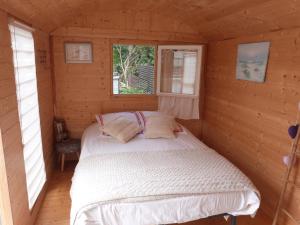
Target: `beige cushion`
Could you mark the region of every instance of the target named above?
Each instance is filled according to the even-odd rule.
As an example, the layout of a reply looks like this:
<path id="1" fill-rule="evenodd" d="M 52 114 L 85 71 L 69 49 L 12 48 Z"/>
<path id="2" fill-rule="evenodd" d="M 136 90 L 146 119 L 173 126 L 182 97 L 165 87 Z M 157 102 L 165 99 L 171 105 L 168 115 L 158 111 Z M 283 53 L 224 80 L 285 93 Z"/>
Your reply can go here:
<path id="1" fill-rule="evenodd" d="M 122 116 L 120 116 L 113 120 L 103 126 L 103 131 L 111 136 L 124 143 L 128 142 L 131 139 L 137 135 L 141 130 L 141 129 L 136 122 L 134 122 Z"/>
<path id="2" fill-rule="evenodd" d="M 175 124 L 176 124 L 173 117 L 163 116 L 151 116 L 147 118 L 146 127 L 144 133 L 144 137 L 147 138 L 175 138 L 174 129 Z"/>

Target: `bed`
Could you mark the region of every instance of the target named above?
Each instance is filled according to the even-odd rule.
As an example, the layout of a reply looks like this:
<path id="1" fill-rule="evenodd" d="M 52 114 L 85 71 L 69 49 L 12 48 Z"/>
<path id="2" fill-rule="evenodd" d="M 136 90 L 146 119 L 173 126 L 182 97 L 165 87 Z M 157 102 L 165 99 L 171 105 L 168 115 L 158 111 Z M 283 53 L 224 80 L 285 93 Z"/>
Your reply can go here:
<path id="1" fill-rule="evenodd" d="M 186 128 L 179 132 L 176 139 L 145 139 L 141 133 L 128 143 L 123 144 L 110 137 L 100 133 L 96 122 L 87 128 L 82 137 L 82 150 L 79 162 L 75 170 L 70 191 L 72 201 L 70 225 L 147 225 L 181 223 L 222 214 L 227 214 L 235 216 L 244 215 L 250 215 L 254 216 L 260 204 L 260 196 L 258 191 L 248 178 L 238 169 L 227 160 L 193 136 Z"/>

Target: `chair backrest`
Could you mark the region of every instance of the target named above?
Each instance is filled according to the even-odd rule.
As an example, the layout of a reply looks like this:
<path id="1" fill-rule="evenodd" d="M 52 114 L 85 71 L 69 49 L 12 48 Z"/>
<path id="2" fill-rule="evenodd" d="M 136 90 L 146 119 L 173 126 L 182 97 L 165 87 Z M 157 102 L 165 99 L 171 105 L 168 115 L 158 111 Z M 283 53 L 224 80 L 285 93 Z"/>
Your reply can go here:
<path id="1" fill-rule="evenodd" d="M 55 118 L 54 121 L 54 131 L 56 142 L 62 142 L 68 139 L 69 137 L 68 132 L 66 126 L 65 120 L 61 118 Z"/>

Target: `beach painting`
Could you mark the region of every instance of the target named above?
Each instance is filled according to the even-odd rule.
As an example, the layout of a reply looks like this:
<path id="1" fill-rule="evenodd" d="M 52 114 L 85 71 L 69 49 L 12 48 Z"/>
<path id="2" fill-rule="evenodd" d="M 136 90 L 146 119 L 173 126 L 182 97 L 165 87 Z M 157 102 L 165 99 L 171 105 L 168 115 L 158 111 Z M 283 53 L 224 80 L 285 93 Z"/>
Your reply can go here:
<path id="1" fill-rule="evenodd" d="M 270 42 L 258 42 L 260 43 L 255 43 L 239 44 L 238 49 L 237 63 L 236 74 L 236 78 L 240 80 L 246 80 L 258 82 L 264 82 L 268 59 L 269 52 Z"/>

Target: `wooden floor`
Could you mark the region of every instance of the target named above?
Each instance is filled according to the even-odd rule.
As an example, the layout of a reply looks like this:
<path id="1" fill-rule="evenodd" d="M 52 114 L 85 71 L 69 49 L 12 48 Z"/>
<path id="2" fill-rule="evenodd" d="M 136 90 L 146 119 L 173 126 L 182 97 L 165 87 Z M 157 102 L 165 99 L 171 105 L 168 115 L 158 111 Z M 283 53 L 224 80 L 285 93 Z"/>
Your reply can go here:
<path id="1" fill-rule="evenodd" d="M 64 172 L 60 172 L 58 168 L 55 170 L 51 178 L 46 196 L 38 217 L 35 225 L 69 225 L 69 218 L 71 202 L 69 195 L 69 192 L 71 184 L 71 179 L 74 171 L 75 163 L 71 162 L 68 162 Z M 270 219 L 260 212 L 259 212 L 257 216 L 253 219 L 247 216 L 242 217 L 238 217 L 238 225 L 271 225 Z M 185 225 L 221 225 L 230 224 L 228 221 L 227 224 L 223 218 L 218 217 L 213 219 L 204 219 L 184 224 Z"/>

